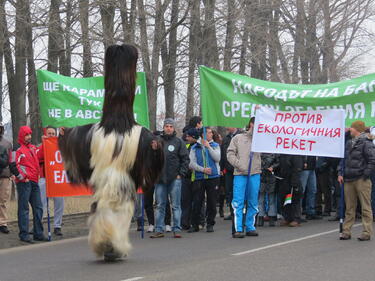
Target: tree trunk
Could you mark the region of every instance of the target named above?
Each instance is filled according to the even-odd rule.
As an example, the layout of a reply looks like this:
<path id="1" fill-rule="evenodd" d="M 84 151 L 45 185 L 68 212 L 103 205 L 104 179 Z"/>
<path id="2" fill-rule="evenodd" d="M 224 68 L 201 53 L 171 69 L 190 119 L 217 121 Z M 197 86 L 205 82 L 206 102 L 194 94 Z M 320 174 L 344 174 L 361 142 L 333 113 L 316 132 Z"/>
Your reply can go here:
<path id="1" fill-rule="evenodd" d="M 91 48 L 89 34 L 89 26 L 88 22 L 89 16 L 89 0 L 79 0 L 79 19 L 81 27 L 82 38 L 83 52 L 83 77 L 92 77 L 93 75 L 92 60 Z"/>
<path id="2" fill-rule="evenodd" d="M 15 87 L 15 77 L 14 66 L 10 41 L 10 36 L 8 28 L 5 10 L 5 0 L 0 0 L 0 32 L 1 40 L 3 43 L 3 49 L 5 65 L 8 85 L 8 89 L 11 109 L 15 107 L 17 100 L 17 93 Z M 13 143 L 17 145 L 17 140 L 18 128 L 16 128 L 16 122 L 18 119 L 19 113 L 11 111 L 11 117 L 13 132 Z"/>
<path id="3" fill-rule="evenodd" d="M 57 73 L 58 72 L 58 68 L 60 48 L 59 44 L 60 44 L 61 39 L 60 39 L 62 35 L 60 33 L 61 28 L 60 17 L 60 13 L 59 8 L 62 0 L 51 0 L 50 8 L 49 12 L 48 35 L 48 61 L 47 70 Z"/>
<path id="4" fill-rule="evenodd" d="M 99 2 L 102 26 L 103 36 L 103 43 L 105 50 L 109 47 L 107 46 L 113 45 L 115 41 L 114 40 L 114 26 L 115 6 L 113 0 L 104 0 L 106 1 L 101 1 Z"/>
<path id="5" fill-rule="evenodd" d="M 203 63 L 204 65 L 218 69 L 220 69 L 219 55 L 218 50 L 216 34 L 216 30 L 215 9 L 215 0 L 203 0 L 205 8 L 204 15 L 203 44 L 204 44 L 203 51 L 204 52 L 203 59 Z"/>
<path id="6" fill-rule="evenodd" d="M 32 29 L 31 17 L 30 12 L 30 5 L 29 0 L 25 0 L 26 18 L 26 32 L 27 54 L 28 82 L 28 90 L 29 114 L 30 125 L 33 131 L 32 140 L 34 144 L 40 143 L 42 135 L 42 128 L 39 109 L 39 103 L 37 85 L 36 72 L 34 59 L 34 55 Z"/>
<path id="7" fill-rule="evenodd" d="M 243 28 L 242 41 L 240 55 L 239 74 L 244 75 L 245 75 L 247 62 L 247 51 L 249 36 L 249 31 L 251 23 L 250 16 L 252 12 L 251 10 L 251 6 L 249 2 L 250 1 L 245 1 L 244 7 L 245 11 L 245 23 Z"/>
<path id="8" fill-rule="evenodd" d="M 121 20 L 122 24 L 122 28 L 124 36 L 124 43 L 134 43 L 135 39 L 135 31 L 136 9 L 136 0 L 131 0 L 130 9 L 128 12 L 127 1 L 128 0 L 121 0 L 120 2 L 119 0 L 120 8 Z"/>
<path id="9" fill-rule="evenodd" d="M 199 57 L 198 38 L 200 38 L 199 34 L 201 33 L 200 18 L 200 0 L 193 0 L 190 12 L 190 21 L 189 44 L 189 65 L 188 72 L 187 91 L 186 110 L 186 114 L 185 118 L 186 124 L 189 122 L 190 118 L 194 116 L 194 91 L 195 71 L 198 58 Z"/>
<path id="10" fill-rule="evenodd" d="M 304 33 L 304 0 L 297 0 L 297 5 L 296 28 L 295 36 L 294 40 L 295 40 L 293 57 L 292 82 L 293 83 L 298 83 L 299 81 L 299 64 L 301 61 L 301 68 L 305 66 L 303 58 L 305 48 L 304 39 L 305 38 Z M 305 73 L 307 69 L 301 69 L 301 73 Z M 305 79 L 306 77 L 302 78 Z"/>
<path id="11" fill-rule="evenodd" d="M 26 27 L 26 17 L 25 0 L 18 0 L 16 3 L 16 18 L 15 41 L 15 92 L 11 101 L 12 122 L 13 128 L 13 136 L 17 136 L 20 127 L 26 125 L 26 57 L 26 42 L 27 42 L 25 25 Z M 14 140 L 18 138 L 14 138 L 13 142 Z"/>
<path id="12" fill-rule="evenodd" d="M 227 7 L 228 11 L 227 15 L 226 36 L 224 51 L 224 55 L 223 70 L 226 71 L 231 71 L 231 62 L 233 54 L 233 50 L 232 52 L 234 39 L 235 32 L 234 34 L 235 24 L 234 20 L 235 12 L 234 6 L 235 4 L 235 0 L 227 0 Z"/>
<path id="13" fill-rule="evenodd" d="M 71 52 L 72 54 L 71 45 L 71 28 L 73 21 L 73 16 L 72 5 L 71 1 L 67 1 L 66 6 L 66 24 L 65 29 L 64 31 L 61 27 L 62 34 L 64 34 L 64 36 L 61 36 L 62 40 L 61 40 L 63 45 L 65 45 L 65 49 L 60 53 L 64 55 L 64 62 L 60 64 L 60 73 L 63 75 L 71 77 Z M 64 38 L 65 36 L 65 41 L 64 43 Z"/>
<path id="14" fill-rule="evenodd" d="M 277 60 L 278 58 L 277 53 L 278 55 L 277 46 L 277 40 L 279 36 L 279 28 L 280 10 L 281 0 L 273 0 L 269 19 L 269 29 L 270 34 L 268 38 L 269 57 L 270 73 L 270 80 L 273 81 L 279 82 L 281 81 L 278 74 L 278 69 Z"/>
<path id="15" fill-rule="evenodd" d="M 176 75 L 177 51 L 177 26 L 179 14 L 179 0 L 172 0 L 172 4 L 170 25 L 172 28 L 169 33 L 169 50 L 165 39 L 162 45 L 162 56 L 163 66 L 164 84 L 165 106 L 165 118 L 174 118 L 175 83 Z M 162 22 L 163 32 L 164 33 L 166 32 L 164 22 Z"/>

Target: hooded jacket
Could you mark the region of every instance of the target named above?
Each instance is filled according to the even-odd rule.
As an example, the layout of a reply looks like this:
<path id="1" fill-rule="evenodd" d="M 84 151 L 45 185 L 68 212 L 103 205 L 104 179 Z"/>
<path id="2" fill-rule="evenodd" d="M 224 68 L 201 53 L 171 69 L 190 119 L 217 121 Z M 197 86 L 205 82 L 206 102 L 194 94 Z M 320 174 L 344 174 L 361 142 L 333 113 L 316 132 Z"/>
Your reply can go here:
<path id="1" fill-rule="evenodd" d="M 32 133 L 32 130 L 27 126 L 22 126 L 19 131 L 18 140 L 20 147 L 16 151 L 15 162 L 16 160 L 16 166 L 19 173 L 16 178 L 16 182 L 24 182 L 28 180 L 35 182 L 38 182 L 40 169 L 39 166 L 39 162 L 37 156 L 37 150 L 35 146 L 30 143 L 24 143 L 25 136 Z"/>
<path id="2" fill-rule="evenodd" d="M 234 167 L 234 175 L 248 175 L 249 164 L 250 160 L 250 155 L 252 144 L 252 132 L 248 131 L 243 133 L 236 135 L 231 141 L 227 151 L 227 159 L 230 164 Z M 261 174 L 261 160 L 260 153 L 253 153 L 253 159 L 252 159 L 250 175 Z"/>
<path id="3" fill-rule="evenodd" d="M 9 156 L 12 152 L 12 144 L 2 136 L 0 136 L 0 142 L 1 168 L 0 178 L 9 178 L 11 175 L 9 168 Z"/>

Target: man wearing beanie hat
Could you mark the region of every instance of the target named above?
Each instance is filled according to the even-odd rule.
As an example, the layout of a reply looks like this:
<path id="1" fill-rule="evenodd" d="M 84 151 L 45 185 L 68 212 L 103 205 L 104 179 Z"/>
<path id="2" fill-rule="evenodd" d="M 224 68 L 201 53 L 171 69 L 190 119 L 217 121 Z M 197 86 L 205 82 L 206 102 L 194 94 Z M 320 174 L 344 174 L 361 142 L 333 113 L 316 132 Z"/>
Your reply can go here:
<path id="1" fill-rule="evenodd" d="M 345 153 L 345 157 L 339 167 L 339 175 L 338 180 L 341 184 L 344 183 L 345 202 L 346 206 L 345 219 L 343 227 L 343 233 L 340 239 L 343 240 L 347 240 L 351 239 L 351 228 L 354 224 L 357 205 L 357 200 L 359 199 L 362 209 L 362 216 L 363 232 L 358 238 L 359 241 L 369 241 L 372 234 L 373 228 L 372 224 L 373 220 L 373 216 L 371 208 L 371 182 L 370 177 L 375 169 L 375 147 L 368 135 L 365 133 L 366 127 L 364 122 L 360 121 L 356 121 L 352 123 L 350 130 L 351 139 L 346 142 Z M 342 168 L 343 164 L 345 168 L 343 175 L 342 173 Z"/>
<path id="2" fill-rule="evenodd" d="M 184 142 L 176 136 L 175 127 L 175 122 L 173 119 L 167 118 L 164 122 L 163 130 L 160 135 L 163 143 L 165 160 L 163 169 L 159 181 L 155 186 L 156 214 L 155 220 L 156 220 L 155 234 L 150 237 L 153 238 L 160 238 L 164 237 L 165 225 L 165 215 L 167 198 L 169 197 L 173 215 L 173 229 L 172 229 L 175 238 L 181 238 L 181 190 L 182 180 L 188 172 L 189 158 L 188 152 Z"/>

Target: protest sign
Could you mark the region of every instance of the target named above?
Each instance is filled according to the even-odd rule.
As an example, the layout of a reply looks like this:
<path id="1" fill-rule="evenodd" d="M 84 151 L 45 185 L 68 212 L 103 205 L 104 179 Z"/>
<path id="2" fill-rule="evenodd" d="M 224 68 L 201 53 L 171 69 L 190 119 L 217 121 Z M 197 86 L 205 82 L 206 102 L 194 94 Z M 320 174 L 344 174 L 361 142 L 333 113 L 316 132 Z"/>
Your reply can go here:
<path id="1" fill-rule="evenodd" d="M 46 186 L 46 191 L 47 197 L 65 197 L 72 196 L 91 195 L 92 191 L 89 187 L 83 186 L 85 185 L 79 186 L 70 184 L 70 183 L 65 170 L 61 154 L 58 148 L 57 137 L 51 137 L 43 139 L 44 159 L 45 166 Z"/>
<path id="2" fill-rule="evenodd" d="M 252 149 L 255 152 L 260 152 L 282 154 L 304 155 L 334 157 L 343 158 L 344 154 L 345 130 L 345 114 L 344 110 L 327 110 L 294 112 L 286 112 L 278 111 L 265 107 L 261 107 L 256 112 Z"/>
<path id="3" fill-rule="evenodd" d="M 345 110 L 346 126 L 350 127 L 351 123 L 356 120 L 362 120 L 369 126 L 374 124 L 375 116 L 375 74 L 371 74 L 354 79 L 329 84 L 315 85 L 286 84 L 260 80 L 232 73 L 220 71 L 202 66 L 200 68 L 200 84 L 202 115 L 204 124 L 210 126 L 243 127 L 247 124 L 251 116 L 255 116 L 255 110 L 257 105 L 261 105 L 281 111 L 308 111 L 341 109 Z"/>
<path id="4" fill-rule="evenodd" d="M 68 77 L 44 70 L 38 70 L 37 75 L 41 117 L 43 127 L 47 126 L 62 127 L 71 127 L 99 122 L 101 118 L 104 98 L 104 77 L 74 78 Z M 145 73 L 138 71 L 134 107 L 135 120 L 142 126 L 149 127 L 149 123 L 146 82 Z"/>

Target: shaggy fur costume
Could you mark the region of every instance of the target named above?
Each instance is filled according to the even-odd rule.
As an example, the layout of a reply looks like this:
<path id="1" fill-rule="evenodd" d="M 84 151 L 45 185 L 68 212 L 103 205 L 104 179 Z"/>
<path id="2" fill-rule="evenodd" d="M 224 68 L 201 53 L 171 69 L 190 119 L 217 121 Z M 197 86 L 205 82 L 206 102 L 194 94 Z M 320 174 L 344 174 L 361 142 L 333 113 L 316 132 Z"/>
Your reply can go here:
<path id="1" fill-rule="evenodd" d="M 116 85 L 116 81 L 107 81 L 116 76 L 111 72 L 113 67 L 106 70 L 109 78 L 105 82 L 106 89 L 101 123 L 71 128 L 65 128 L 63 135 L 59 137 L 59 145 L 69 179 L 74 184 L 86 184 L 93 188 L 95 201 L 92 206 L 88 222 L 90 230 L 89 235 L 89 244 L 98 257 L 103 257 L 107 260 L 112 260 L 126 256 L 131 248 L 128 233 L 134 210 L 135 199 L 137 187 L 141 187 L 145 190 L 154 184 L 161 172 L 163 165 L 164 158 L 162 146 L 148 130 L 136 124 L 133 113 L 134 91 L 135 84 L 130 86 L 124 82 L 125 87 Z M 106 61 L 110 66 L 127 60 L 120 56 L 131 56 L 132 47 L 124 46 L 112 46 L 107 50 Z M 126 68 L 127 64 L 119 67 Z"/>

